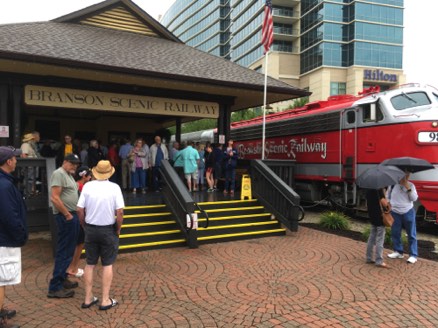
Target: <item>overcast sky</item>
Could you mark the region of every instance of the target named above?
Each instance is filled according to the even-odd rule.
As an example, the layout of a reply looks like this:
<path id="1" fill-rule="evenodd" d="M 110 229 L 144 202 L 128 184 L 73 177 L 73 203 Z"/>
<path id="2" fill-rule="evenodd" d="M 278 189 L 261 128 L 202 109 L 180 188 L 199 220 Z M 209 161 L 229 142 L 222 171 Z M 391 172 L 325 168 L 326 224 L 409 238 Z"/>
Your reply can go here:
<path id="1" fill-rule="evenodd" d="M 438 56 L 435 46 L 436 40 L 432 37 L 433 33 L 436 29 L 436 25 L 438 9 L 438 0 L 405 0 L 404 24 L 405 28 L 404 33 L 404 64 L 403 66 L 408 82 L 418 82 L 431 84 L 438 88 L 438 72 L 435 61 Z M 101 0 L 0 0 L 0 24 L 50 20 L 97 3 L 101 2 Z M 175 0 L 134 0 L 134 2 L 154 18 L 158 19 L 159 15 L 163 15 Z"/>

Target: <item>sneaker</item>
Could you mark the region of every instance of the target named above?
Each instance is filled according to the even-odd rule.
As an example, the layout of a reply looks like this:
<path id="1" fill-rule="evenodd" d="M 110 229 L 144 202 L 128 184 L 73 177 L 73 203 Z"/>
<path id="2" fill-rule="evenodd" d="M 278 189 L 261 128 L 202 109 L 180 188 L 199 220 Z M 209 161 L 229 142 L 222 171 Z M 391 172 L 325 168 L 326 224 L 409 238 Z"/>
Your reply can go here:
<path id="1" fill-rule="evenodd" d="M 407 259 L 407 263 L 409 263 L 413 264 L 417 262 L 417 258 L 413 256 L 411 256 Z"/>
<path id="2" fill-rule="evenodd" d="M 212 188 L 208 188 L 207 192 L 212 192 L 215 190 Z"/>
<path id="3" fill-rule="evenodd" d="M 387 258 L 396 259 L 400 259 L 404 258 L 404 255 L 396 251 L 393 252 L 393 253 L 386 255 L 389 257 Z"/>
<path id="4" fill-rule="evenodd" d="M 2 308 L 0 311 L 0 318 L 5 318 L 10 319 L 16 315 L 16 310 L 11 310 L 6 308 Z"/>
<path id="5" fill-rule="evenodd" d="M 68 279 L 65 279 L 63 283 L 63 287 L 66 289 L 73 289 L 78 287 L 78 282 L 74 282 Z"/>
<path id="6" fill-rule="evenodd" d="M 49 291 L 47 295 L 48 298 L 68 298 L 73 297 L 75 292 L 72 290 L 60 289 L 62 290 L 54 291 Z"/>

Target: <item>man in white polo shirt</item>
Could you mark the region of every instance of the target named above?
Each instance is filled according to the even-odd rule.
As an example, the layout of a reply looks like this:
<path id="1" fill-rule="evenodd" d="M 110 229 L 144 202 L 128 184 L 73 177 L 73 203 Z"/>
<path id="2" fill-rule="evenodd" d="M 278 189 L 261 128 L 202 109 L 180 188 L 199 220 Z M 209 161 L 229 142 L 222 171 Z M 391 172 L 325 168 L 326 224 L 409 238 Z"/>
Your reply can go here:
<path id="1" fill-rule="evenodd" d="M 94 268 L 100 256 L 103 269 L 102 276 L 102 297 L 99 310 L 107 310 L 117 305 L 117 300 L 109 297 L 110 288 L 113 276 L 113 271 L 112 266 L 116 259 L 118 251 L 119 238 L 123 217 L 124 200 L 120 187 L 116 184 L 107 180 L 114 174 L 115 170 L 109 161 L 101 160 L 92 170 L 94 180 L 85 184 L 79 199 L 77 207 L 77 212 L 81 223 L 85 231 L 85 238 L 86 264 L 84 271 L 85 293 L 85 300 L 80 307 L 87 308 L 98 303 L 98 298 L 94 296 L 92 292 Z"/>

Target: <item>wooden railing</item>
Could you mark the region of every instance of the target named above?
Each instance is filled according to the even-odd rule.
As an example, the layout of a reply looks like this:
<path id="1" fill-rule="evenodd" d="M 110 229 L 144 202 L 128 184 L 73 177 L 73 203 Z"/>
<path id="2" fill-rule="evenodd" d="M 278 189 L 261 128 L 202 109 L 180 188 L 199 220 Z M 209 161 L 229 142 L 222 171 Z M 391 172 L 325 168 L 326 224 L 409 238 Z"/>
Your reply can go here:
<path id="1" fill-rule="evenodd" d="M 49 216 L 51 215 L 50 200 L 50 191 L 49 184 L 51 176 L 56 167 L 54 158 L 17 158 L 17 166 L 13 174 L 18 179 L 18 187 L 24 197 L 27 209 L 27 221 L 30 231 L 48 230 L 49 226 Z"/>

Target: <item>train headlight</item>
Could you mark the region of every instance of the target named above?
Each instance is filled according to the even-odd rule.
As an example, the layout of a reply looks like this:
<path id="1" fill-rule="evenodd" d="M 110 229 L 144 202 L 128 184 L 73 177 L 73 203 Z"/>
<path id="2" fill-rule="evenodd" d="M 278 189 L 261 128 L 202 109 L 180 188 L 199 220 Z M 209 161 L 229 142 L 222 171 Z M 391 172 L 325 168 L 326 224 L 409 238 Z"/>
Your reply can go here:
<path id="1" fill-rule="evenodd" d="M 438 122 L 432 122 L 432 127 L 436 128 L 437 126 L 438 128 Z"/>

